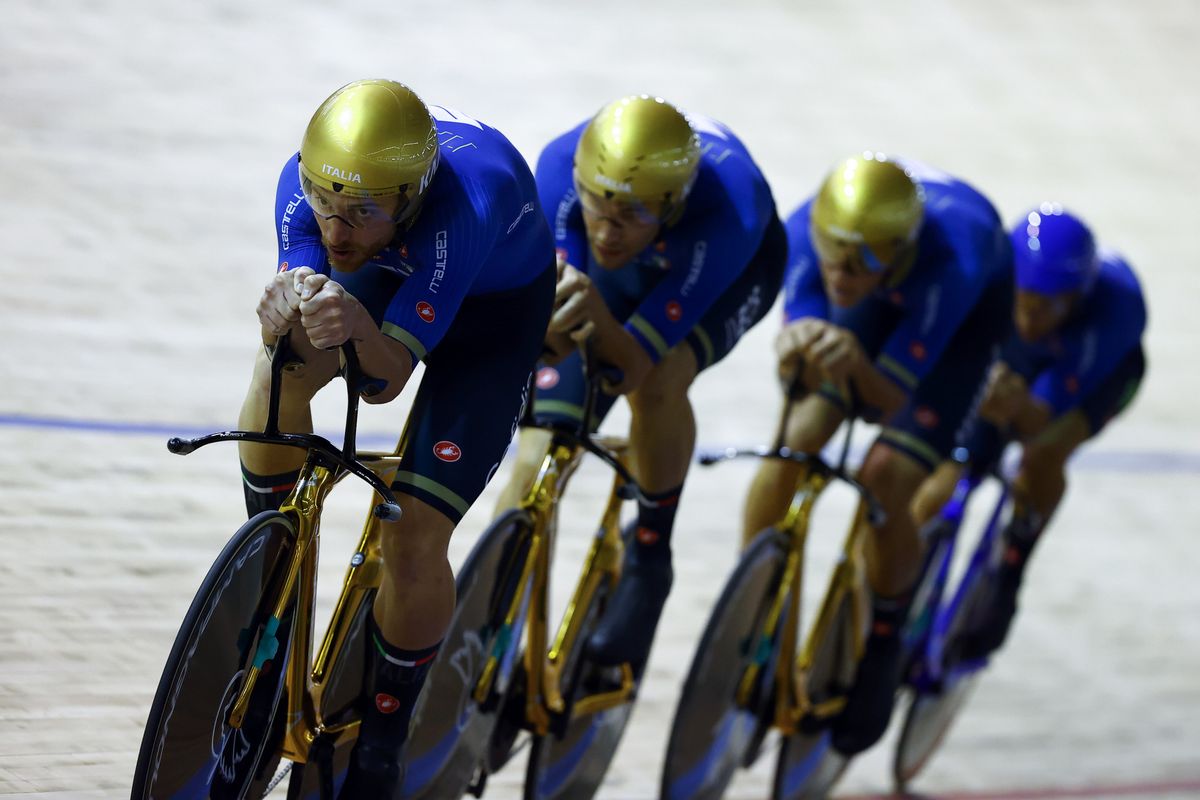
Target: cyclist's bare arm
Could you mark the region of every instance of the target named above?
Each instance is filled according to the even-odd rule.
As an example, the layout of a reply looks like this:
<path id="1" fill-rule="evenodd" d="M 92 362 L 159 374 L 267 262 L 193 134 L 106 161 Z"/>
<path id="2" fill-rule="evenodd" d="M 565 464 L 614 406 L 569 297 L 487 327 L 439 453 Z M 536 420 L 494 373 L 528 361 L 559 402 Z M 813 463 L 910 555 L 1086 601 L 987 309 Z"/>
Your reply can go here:
<path id="1" fill-rule="evenodd" d="M 1053 411 L 1049 405 L 1031 393 L 1025 379 L 1002 361 L 998 361 L 990 370 L 984 395 L 979 411 L 982 418 L 1001 428 L 1011 428 L 1018 439 L 1024 441 L 1041 433 L 1052 421 Z"/>
<path id="2" fill-rule="evenodd" d="M 265 288 L 258 307 L 264 342 L 273 343 L 278 336 L 291 330 L 304 336 L 293 336 L 292 345 L 302 360 L 310 360 L 321 352 L 337 347 L 349 340 L 353 340 L 363 374 L 383 382 L 382 389 L 363 397 L 369 403 L 385 403 L 399 395 L 413 370 L 413 361 L 408 348 L 382 333 L 363 306 L 338 283 L 305 267 L 276 275 Z"/>
<path id="3" fill-rule="evenodd" d="M 875 366 L 874 362 L 864 358 L 853 373 L 852 378 L 863 404 L 880 410 L 884 420 L 900 410 L 908 402 L 908 395 L 898 385 Z"/>
<path id="4" fill-rule="evenodd" d="M 364 394 L 364 401 L 375 404 L 386 403 L 399 395 L 412 373 L 414 364 L 409 350 L 399 342 L 383 334 L 362 304 L 339 284 L 322 274 L 305 277 L 300 303 L 301 323 L 309 340 L 316 348 L 327 349 L 337 347 L 348 341 L 353 342 L 363 374 L 384 383 L 377 391 Z"/>
<path id="5" fill-rule="evenodd" d="M 1048 428 L 1053 419 L 1053 411 L 1050 406 L 1039 398 L 1029 394 L 1014 416 L 1012 423 L 1019 440 L 1026 441 L 1038 435 Z"/>

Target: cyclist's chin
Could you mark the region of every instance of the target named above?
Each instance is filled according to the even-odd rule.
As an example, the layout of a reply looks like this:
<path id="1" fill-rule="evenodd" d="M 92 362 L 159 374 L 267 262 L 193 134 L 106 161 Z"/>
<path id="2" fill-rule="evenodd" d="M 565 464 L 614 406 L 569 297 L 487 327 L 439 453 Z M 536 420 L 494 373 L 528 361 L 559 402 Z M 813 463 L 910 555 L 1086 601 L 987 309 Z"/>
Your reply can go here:
<path id="1" fill-rule="evenodd" d="M 828 295 L 831 302 L 839 308 L 847 309 L 855 306 L 865 297 L 865 293 L 853 291 L 841 291 L 829 290 Z"/>
<path id="2" fill-rule="evenodd" d="M 593 245 L 591 249 L 593 257 L 597 265 L 605 269 L 616 269 L 624 266 L 630 260 L 633 255 L 622 248 L 612 248 Z"/>
<path id="3" fill-rule="evenodd" d="M 331 265 L 340 272 L 351 272 L 356 270 L 367 261 L 367 255 L 360 250 L 353 248 L 336 248 L 326 245 L 327 256 Z"/>

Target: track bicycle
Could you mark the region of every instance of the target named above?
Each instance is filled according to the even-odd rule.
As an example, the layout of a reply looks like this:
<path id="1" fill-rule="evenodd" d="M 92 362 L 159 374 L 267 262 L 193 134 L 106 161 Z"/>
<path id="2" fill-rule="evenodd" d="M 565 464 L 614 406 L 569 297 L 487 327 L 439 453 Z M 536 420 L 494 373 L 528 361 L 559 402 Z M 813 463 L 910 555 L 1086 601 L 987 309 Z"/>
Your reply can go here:
<path id="1" fill-rule="evenodd" d="M 216 433 L 188 440 L 173 437 L 167 445 L 172 452 L 184 455 L 216 441 L 242 441 L 296 447 L 307 453 L 294 488 L 278 510 L 256 514 L 233 535 L 213 564 L 195 596 L 169 654 L 148 717 L 132 787 L 131 798 L 262 798 L 290 772 L 289 799 L 314 794 L 331 798 L 335 787 L 334 754 L 347 756 L 359 724 L 355 703 L 361 690 L 363 663 L 362 627 L 381 574 L 380 521 L 400 519 L 400 508 L 387 484 L 399 463 L 399 453 L 357 453 L 355 443 L 359 390 L 366 384 L 352 344 L 341 347 L 348 393 L 344 444 L 340 450 L 320 435 L 282 432 L 278 428 L 281 375 L 295 362 L 284 335 L 273 348 L 269 413 L 264 430 Z M 371 512 L 353 557 L 327 630 L 313 659 L 313 624 L 322 505 L 333 486 L 349 474 L 362 479 L 374 489 Z"/>
<path id="2" fill-rule="evenodd" d="M 647 502 L 626 464 L 626 441 L 590 433 L 602 372 L 585 344 L 584 362 L 588 388 L 583 414 L 577 425 L 539 425 L 552 433 L 537 476 L 517 507 L 501 515 L 480 538 L 458 574 L 456 613 L 414 713 L 414 727 L 408 745 L 403 797 L 436 800 L 483 794 L 488 778 L 518 751 L 518 737 L 529 744 L 523 796 L 529 800 L 591 797 L 602 781 L 632 711 L 639 676 L 632 665 L 602 666 L 590 662 L 585 648 L 620 577 L 625 545 L 619 517 L 624 502 L 636 499 Z M 549 637 L 548 590 L 560 502 L 569 480 L 585 453 L 596 456 L 614 472 L 612 487 L 572 595 L 551 641 Z M 522 425 L 534 425 L 529 404 Z"/>
<path id="3" fill-rule="evenodd" d="M 994 578 L 1002 552 L 1002 520 L 1011 502 L 1011 486 L 996 466 L 974 463 L 965 449 L 958 448 L 952 458 L 965 467 L 947 504 L 921 531 L 926 550 L 925 562 L 903 637 L 905 657 L 903 673 L 904 719 L 894 755 L 893 776 L 897 791 L 902 793 L 934 754 L 974 688 L 990 658 L 971 652 L 968 642 L 994 595 Z M 1000 485 L 999 497 L 956 584 L 951 585 L 950 579 L 958 534 L 963 524 L 969 499 L 982 482 L 990 476 Z"/>
<path id="4" fill-rule="evenodd" d="M 669 800 L 721 797 L 738 768 L 749 768 L 757 759 L 768 731 L 779 731 L 780 744 L 772 798 L 822 797 L 839 776 L 848 760 L 831 748 L 827 724 L 843 709 L 865 646 L 870 615 L 861 549 L 861 515 L 874 525 L 882 524 L 885 514 L 873 495 L 845 468 L 855 415 L 849 414 L 840 457 L 835 467 L 817 455 L 794 452 L 783 444 L 785 426 L 794 401 L 788 400 L 772 446 L 704 454 L 699 462 L 706 465 L 742 457 L 782 459 L 803 465 L 790 508 L 782 521 L 760 533 L 743 551 L 709 617 L 681 693 L 667 747 L 660 796 Z M 824 490 L 837 480 L 851 486 L 862 498 L 824 597 L 801 647 L 799 639 L 805 548 L 813 508 Z"/>

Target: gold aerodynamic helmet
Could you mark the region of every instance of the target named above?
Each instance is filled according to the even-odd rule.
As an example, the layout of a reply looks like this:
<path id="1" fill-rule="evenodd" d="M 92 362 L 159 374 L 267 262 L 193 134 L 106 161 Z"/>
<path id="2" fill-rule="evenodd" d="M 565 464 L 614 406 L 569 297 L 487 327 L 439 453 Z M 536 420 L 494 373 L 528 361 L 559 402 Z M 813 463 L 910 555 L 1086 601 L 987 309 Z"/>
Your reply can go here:
<path id="1" fill-rule="evenodd" d="M 810 229 L 814 246 L 822 260 L 834 260 L 847 249 L 857 252 L 867 269 L 875 273 L 893 265 L 898 255 L 918 239 L 924 215 L 924 191 L 906 169 L 881 153 L 865 152 L 838 164 L 827 177 L 818 192 L 811 208 Z"/>
<path id="2" fill-rule="evenodd" d="M 307 196 L 311 185 L 342 196 L 366 199 L 399 194 L 402 199 L 395 218 L 397 222 L 410 218 L 416 211 L 435 174 L 439 156 L 437 128 L 425 104 L 407 87 L 393 80 L 356 80 L 340 88 L 324 101 L 311 118 L 301 142 L 299 168 L 302 185 Z"/>
<path id="3" fill-rule="evenodd" d="M 681 208 L 696 178 L 701 156 L 700 140 L 683 113 L 663 99 L 646 95 L 635 95 L 621 98 L 603 107 L 588 124 L 580 138 L 574 156 L 574 175 L 577 188 L 602 198 L 631 203 L 642 208 L 650 219 L 666 221 Z"/>

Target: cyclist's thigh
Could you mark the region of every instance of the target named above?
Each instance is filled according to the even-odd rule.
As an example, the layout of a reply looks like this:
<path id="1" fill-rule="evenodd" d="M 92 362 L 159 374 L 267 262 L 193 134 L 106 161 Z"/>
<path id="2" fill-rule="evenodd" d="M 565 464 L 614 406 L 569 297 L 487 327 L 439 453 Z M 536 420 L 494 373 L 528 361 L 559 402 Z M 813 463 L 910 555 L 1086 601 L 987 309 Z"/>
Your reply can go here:
<path id="1" fill-rule="evenodd" d="M 715 300 L 706 313 L 686 337 L 685 341 L 695 354 L 698 373 L 722 360 L 733 348 L 743 335 L 763 318 L 772 306 L 781 287 L 787 254 L 786 234 L 782 225 L 773 215 L 758 249 L 739 277 Z"/>
<path id="2" fill-rule="evenodd" d="M 295 356 L 284 369 L 282 381 L 283 395 L 281 399 L 285 402 L 307 402 L 336 375 L 340 366 L 340 357 L 337 351 L 316 350 L 306 353 L 304 357 Z M 255 361 L 253 380 L 256 389 L 265 392 L 269 390 L 271 379 L 271 358 L 267 353 L 265 348 L 260 348 Z M 303 336 L 303 331 L 295 331 L 292 336 Z"/>
<path id="3" fill-rule="evenodd" d="M 886 507 L 892 510 L 907 506 L 915 497 L 918 491 L 930 476 L 933 469 L 924 459 L 916 457 L 909 448 L 901 447 L 887 437 L 885 429 L 876 439 L 866 454 L 859 472 L 859 478 Z"/>
<path id="4" fill-rule="evenodd" d="M 1069 410 L 1057 417 L 1044 429 L 1023 443 L 1021 473 L 1035 473 L 1040 469 L 1062 470 L 1067 460 L 1076 449 L 1092 436 L 1090 425 L 1086 414 L 1079 408 Z"/>
<path id="5" fill-rule="evenodd" d="M 1053 419 L 1047 427 L 1025 443 L 1023 450 L 1023 470 L 1039 466 L 1060 469 L 1073 452 L 1086 441 L 1094 437 L 1116 416 L 1128 406 L 1136 395 L 1145 371 L 1144 353 L 1140 345 L 1119 361 L 1113 372 L 1076 404 Z"/>
<path id="6" fill-rule="evenodd" d="M 999 283 L 987 291 L 960 327 L 936 364 L 916 388 L 908 404 L 887 424 L 880 439 L 923 464 L 930 472 L 952 452 L 963 424 L 976 404 L 995 354 L 995 346 L 1007 330 L 1011 313 L 1008 298 L 1011 292 L 1007 285 Z"/>
<path id="7" fill-rule="evenodd" d="M 502 460 L 518 424 L 527 396 L 528 380 L 540 351 L 548 320 L 555 273 L 551 267 L 526 287 L 467 298 L 443 340 L 430 353 L 404 436 L 402 460 L 392 488 L 415 497 L 457 523 L 486 486 Z"/>
<path id="8" fill-rule="evenodd" d="M 1120 361 L 1114 371 L 1091 392 L 1080 401 L 1078 408 L 1086 418 L 1091 436 L 1095 436 L 1115 417 L 1124 411 L 1131 403 L 1137 394 L 1145 372 L 1146 364 L 1143 348 L 1139 345 Z"/>
<path id="9" fill-rule="evenodd" d="M 924 524 L 942 509 L 953 493 L 956 484 L 963 472 L 963 465 L 948 459 L 941 462 L 934 471 L 924 480 L 914 496 L 911 506 L 913 516 L 919 525 Z"/>
<path id="10" fill-rule="evenodd" d="M 583 416 L 587 390 L 582 359 L 576 350 L 554 366 L 542 366 L 538 369 L 534 402 L 534 417 L 539 424 L 550 424 L 570 426 L 580 422 Z M 617 396 L 599 391 L 593 416 L 593 428 L 598 427 L 617 400 Z"/>

